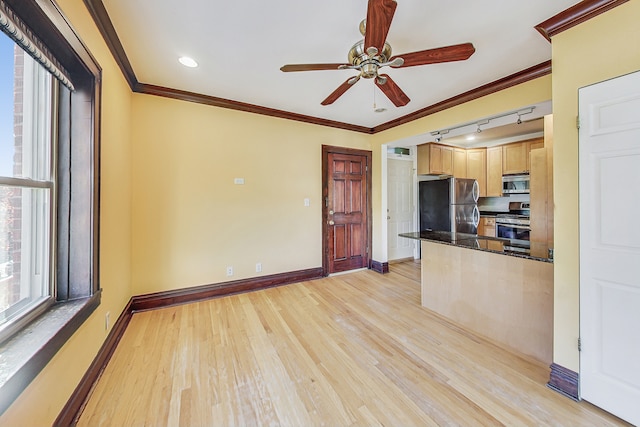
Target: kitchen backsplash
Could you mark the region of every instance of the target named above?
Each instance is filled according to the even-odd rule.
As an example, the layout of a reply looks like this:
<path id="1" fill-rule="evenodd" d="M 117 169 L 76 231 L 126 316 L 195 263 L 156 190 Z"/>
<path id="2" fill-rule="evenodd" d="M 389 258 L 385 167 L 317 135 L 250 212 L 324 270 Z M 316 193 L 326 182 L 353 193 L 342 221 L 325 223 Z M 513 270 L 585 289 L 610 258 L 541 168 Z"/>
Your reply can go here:
<path id="1" fill-rule="evenodd" d="M 530 202 L 530 195 L 526 194 L 515 194 L 507 197 L 480 197 L 478 200 L 478 207 L 481 212 L 485 211 L 496 212 L 509 212 L 509 202 Z"/>

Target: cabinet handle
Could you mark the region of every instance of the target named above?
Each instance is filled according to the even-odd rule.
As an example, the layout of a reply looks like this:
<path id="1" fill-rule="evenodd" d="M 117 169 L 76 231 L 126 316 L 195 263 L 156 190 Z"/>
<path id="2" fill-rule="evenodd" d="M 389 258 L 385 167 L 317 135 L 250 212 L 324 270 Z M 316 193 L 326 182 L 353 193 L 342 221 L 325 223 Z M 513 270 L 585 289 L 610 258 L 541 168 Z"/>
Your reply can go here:
<path id="1" fill-rule="evenodd" d="M 331 226 L 332 226 L 336 223 L 332 220 L 331 220 L 327 223 Z"/>

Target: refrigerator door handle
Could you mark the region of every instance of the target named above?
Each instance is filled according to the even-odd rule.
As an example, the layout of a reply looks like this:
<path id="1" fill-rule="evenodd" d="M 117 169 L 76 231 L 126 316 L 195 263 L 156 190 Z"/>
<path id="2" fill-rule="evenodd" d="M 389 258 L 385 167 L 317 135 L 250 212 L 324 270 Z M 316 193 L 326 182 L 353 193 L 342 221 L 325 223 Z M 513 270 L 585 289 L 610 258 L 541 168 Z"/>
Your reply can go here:
<path id="1" fill-rule="evenodd" d="M 475 180 L 473 184 L 473 188 L 472 192 L 474 201 L 477 203 L 479 196 L 479 185 L 477 180 Z"/>
<path id="2" fill-rule="evenodd" d="M 473 213 L 473 222 L 475 227 L 477 228 L 479 224 L 480 220 L 480 215 L 479 208 L 476 206 L 474 206 Z"/>

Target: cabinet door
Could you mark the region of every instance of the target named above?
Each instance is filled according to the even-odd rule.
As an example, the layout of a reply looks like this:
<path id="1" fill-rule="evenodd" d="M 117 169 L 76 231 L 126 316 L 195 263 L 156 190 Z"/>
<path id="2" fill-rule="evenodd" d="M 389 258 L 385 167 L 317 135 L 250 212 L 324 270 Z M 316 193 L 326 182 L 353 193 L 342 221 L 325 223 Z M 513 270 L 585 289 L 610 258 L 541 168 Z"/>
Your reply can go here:
<path id="1" fill-rule="evenodd" d="M 487 176 L 486 193 L 488 197 L 502 197 L 502 185 L 503 163 L 503 147 L 498 146 L 496 147 L 487 148 Z"/>
<path id="2" fill-rule="evenodd" d="M 439 146 L 441 154 L 441 166 L 440 173 L 444 175 L 453 175 L 453 148 L 448 146 Z"/>
<path id="3" fill-rule="evenodd" d="M 495 218 L 493 217 L 487 217 L 486 219 L 485 217 L 484 231 L 484 235 L 488 237 L 496 237 L 496 229 Z"/>
<path id="4" fill-rule="evenodd" d="M 531 151 L 540 148 L 544 148 L 544 141 L 543 137 L 538 139 L 534 139 L 529 141 L 527 141 L 527 171 L 531 172 Z"/>
<path id="5" fill-rule="evenodd" d="M 433 144 L 429 144 L 430 157 L 429 170 L 429 174 L 441 174 L 443 169 L 443 161 L 442 150 L 441 146 Z"/>
<path id="6" fill-rule="evenodd" d="M 453 175 L 453 147 L 430 143 L 419 145 L 417 153 L 418 157 L 418 166 L 417 171 L 418 175 Z"/>
<path id="7" fill-rule="evenodd" d="M 426 175 L 430 174 L 430 144 L 422 144 L 417 146 L 417 175 Z"/>
<path id="8" fill-rule="evenodd" d="M 548 177 L 547 172 L 547 153 L 545 149 L 536 149 L 531 152 L 531 160 L 532 166 L 530 174 L 530 210 L 531 230 L 530 237 L 531 241 L 548 242 L 548 230 L 547 205 L 548 201 L 547 186 Z"/>
<path id="9" fill-rule="evenodd" d="M 486 185 L 486 148 L 480 148 L 478 149 L 472 149 L 466 150 L 467 158 L 467 178 L 476 179 L 478 182 L 480 190 L 480 197 L 485 197 L 487 188 Z"/>
<path id="10" fill-rule="evenodd" d="M 510 144 L 502 146 L 502 174 L 511 174 L 526 173 L 528 170 L 527 162 L 528 156 L 528 144 L 525 142 L 519 142 Z"/>
<path id="11" fill-rule="evenodd" d="M 453 153 L 453 176 L 457 178 L 467 178 L 467 154 L 465 149 L 458 148 L 454 148 Z"/>

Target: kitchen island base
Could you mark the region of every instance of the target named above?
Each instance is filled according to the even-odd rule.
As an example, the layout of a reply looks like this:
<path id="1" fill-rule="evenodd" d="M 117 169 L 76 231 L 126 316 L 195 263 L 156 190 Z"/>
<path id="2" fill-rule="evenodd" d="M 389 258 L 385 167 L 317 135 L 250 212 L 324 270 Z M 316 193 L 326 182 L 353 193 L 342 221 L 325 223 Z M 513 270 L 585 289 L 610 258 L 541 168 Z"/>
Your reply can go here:
<path id="1" fill-rule="evenodd" d="M 552 363 L 553 321 L 553 263 L 515 257 L 423 240 L 421 244 L 422 251 L 421 274 L 421 302 L 423 306 L 474 332 L 484 336 L 508 348 L 548 364 Z"/>

